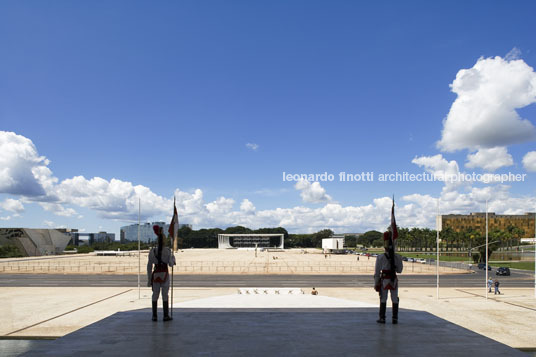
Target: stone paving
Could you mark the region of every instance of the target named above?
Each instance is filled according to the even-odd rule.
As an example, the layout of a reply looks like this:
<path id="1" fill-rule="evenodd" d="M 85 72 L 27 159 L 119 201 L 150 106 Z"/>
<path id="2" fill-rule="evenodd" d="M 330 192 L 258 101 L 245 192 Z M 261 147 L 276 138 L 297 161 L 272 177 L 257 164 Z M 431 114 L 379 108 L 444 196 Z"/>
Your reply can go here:
<path id="1" fill-rule="evenodd" d="M 397 325 L 390 324 L 380 325 L 376 323 L 377 308 L 267 308 L 257 309 L 239 308 L 195 309 L 176 309 L 173 322 L 149 322 L 150 309 L 120 312 L 48 344 L 37 347 L 22 356 L 173 356 L 347 356 L 354 355 L 377 356 L 408 356 L 412 355 L 459 356 L 524 356 L 524 353 L 423 311 L 400 310 L 403 321 Z"/>
<path id="2" fill-rule="evenodd" d="M 536 315 L 536 300 L 533 289 L 503 289 L 503 295 L 497 296 L 491 295 L 487 301 L 483 289 L 465 289 L 441 288 L 438 300 L 435 288 L 419 288 L 401 289 L 400 325 L 376 326 L 378 297 L 371 288 L 318 288 L 319 296 L 312 296 L 308 289 L 292 289 L 305 294 L 264 294 L 262 288 L 250 289 L 250 294 L 244 293 L 244 288 L 176 288 L 174 292 L 175 319 L 167 328 L 161 320 L 155 325 L 150 320 L 150 292 L 148 288 L 136 289 L 114 288 L 0 288 L 0 334 L 4 339 L 19 338 L 67 337 L 35 346 L 42 354 L 56 351 L 61 356 L 63 346 L 71 346 L 75 337 L 78 352 L 102 353 L 101 347 L 108 344 L 120 346 L 125 340 L 134 341 L 140 339 L 143 331 L 150 334 L 146 339 L 151 345 L 162 344 L 196 354 L 233 354 L 212 345 L 181 339 L 196 332 L 202 337 L 211 336 L 217 341 L 229 339 L 229 331 L 225 327 L 225 321 L 230 319 L 238 325 L 235 344 L 240 343 L 248 332 L 254 333 L 256 343 L 264 346 L 272 341 L 262 330 L 282 328 L 279 322 L 263 324 L 256 321 L 276 317 L 274 321 L 283 321 L 292 327 L 285 330 L 295 340 L 298 331 L 308 331 L 303 342 L 287 339 L 291 355 L 328 350 L 317 349 L 309 350 L 306 345 L 317 346 L 315 341 L 328 339 L 327 346 L 333 346 L 331 339 L 339 342 L 339 333 L 345 336 L 340 355 L 355 349 L 374 356 L 375 351 L 367 347 L 371 342 L 386 341 L 390 329 L 395 328 L 399 331 L 397 337 L 407 347 L 391 350 L 403 356 L 407 352 L 417 353 L 415 345 L 428 344 L 430 349 L 421 346 L 422 353 L 438 349 L 452 355 L 478 354 L 477 346 L 482 345 L 481 355 L 514 355 L 518 352 L 504 347 L 536 348 L 533 328 Z M 86 351 L 92 344 L 102 338 L 95 350 Z M 247 355 L 251 350 L 244 347 L 238 354 Z M 265 351 L 282 352 L 269 345 Z M 204 330 L 207 324 L 215 326 L 214 330 Z M 160 340 L 162 331 L 170 340 Z M 234 320 L 234 315 L 240 311 L 245 312 Z M 250 328 L 246 328 L 248 319 L 253 319 Z M 350 337 L 341 332 L 350 328 Z M 195 322 L 200 317 L 208 320 L 204 322 Z M 216 327 L 225 330 L 218 335 Z M 495 346 L 491 352 L 486 346 Z M 301 322 L 293 325 L 292 320 Z"/>

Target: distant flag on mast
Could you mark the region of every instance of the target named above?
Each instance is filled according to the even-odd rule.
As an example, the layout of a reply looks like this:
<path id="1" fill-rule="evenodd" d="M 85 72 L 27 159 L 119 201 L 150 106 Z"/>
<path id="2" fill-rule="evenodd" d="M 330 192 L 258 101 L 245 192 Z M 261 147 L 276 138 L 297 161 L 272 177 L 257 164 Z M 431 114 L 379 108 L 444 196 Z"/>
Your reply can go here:
<path id="1" fill-rule="evenodd" d="M 391 218 L 391 229 L 393 242 L 396 238 L 397 240 L 398 234 L 397 227 L 396 223 L 394 209 L 395 211 L 394 197 L 393 195 L 392 207 Z"/>
<path id="2" fill-rule="evenodd" d="M 177 235 L 178 235 L 179 225 L 178 215 L 176 205 L 175 196 L 174 198 L 174 212 L 169 228 L 168 232 L 171 237 L 172 237 L 174 245 L 173 248 L 176 249 L 175 247 Z"/>

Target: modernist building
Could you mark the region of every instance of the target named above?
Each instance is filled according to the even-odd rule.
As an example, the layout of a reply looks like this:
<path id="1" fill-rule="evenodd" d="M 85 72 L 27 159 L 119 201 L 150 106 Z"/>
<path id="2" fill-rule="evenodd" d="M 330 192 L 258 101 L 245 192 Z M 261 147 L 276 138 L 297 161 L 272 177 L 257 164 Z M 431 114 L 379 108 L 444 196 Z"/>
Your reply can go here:
<path id="1" fill-rule="evenodd" d="M 280 249 L 284 249 L 284 234 L 266 234 L 253 233 L 249 234 L 218 234 L 218 249 L 241 248 L 256 248 L 254 247 L 264 248 L 275 247 Z"/>
<path id="2" fill-rule="evenodd" d="M 163 222 L 154 222 L 150 223 L 148 222 L 139 225 L 139 229 L 140 241 L 148 243 L 154 242 L 157 238 L 153 230 L 153 226 L 156 225 L 163 227 L 164 231 L 167 234 L 170 225 Z M 128 226 L 124 226 L 120 228 L 120 237 L 121 243 L 131 242 L 138 241 L 138 224 L 133 224 Z M 191 224 L 180 224 L 178 229 L 185 227 L 193 228 Z"/>
<path id="3" fill-rule="evenodd" d="M 38 229 L 16 228 L 0 228 L 0 245 L 15 245 L 25 256 L 35 256 L 61 254 L 72 237 L 54 229 Z"/>
<path id="4" fill-rule="evenodd" d="M 510 226 L 516 227 L 522 229 L 524 232 L 523 236 L 527 238 L 534 237 L 535 235 L 535 213 L 526 213 L 523 215 L 500 215 L 488 212 L 488 231 L 491 231 L 495 229 L 506 230 Z M 468 215 L 452 214 L 439 216 L 437 220 L 439 230 L 450 228 L 456 232 L 462 232 L 470 228 L 485 234 L 486 226 L 486 213 L 479 212 L 477 213 L 471 213 Z"/>
<path id="5" fill-rule="evenodd" d="M 115 233 L 108 233 L 103 231 L 96 233 L 83 233 L 78 231 L 78 229 L 57 229 L 57 230 L 70 236 L 71 238 L 68 245 L 73 245 L 77 246 L 87 244 L 91 245 L 95 243 L 113 243 L 115 240 Z"/>

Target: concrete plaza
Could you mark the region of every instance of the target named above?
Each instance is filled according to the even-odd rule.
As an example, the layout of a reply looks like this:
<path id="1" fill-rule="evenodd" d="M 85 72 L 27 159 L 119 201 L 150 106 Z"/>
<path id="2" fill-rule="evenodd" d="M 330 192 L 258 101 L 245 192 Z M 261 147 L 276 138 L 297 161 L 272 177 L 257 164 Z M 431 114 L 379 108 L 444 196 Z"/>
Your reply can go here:
<path id="1" fill-rule="evenodd" d="M 175 352 L 180 355 L 347 355 L 353 351 L 368 355 L 381 355 L 388 352 L 398 356 L 421 353 L 440 355 L 517 355 L 519 351 L 511 348 L 535 348 L 533 327 L 536 314 L 536 302 L 533 289 L 504 289 L 503 295 L 491 295 L 486 301 L 483 289 L 466 289 L 442 288 L 438 299 L 434 288 L 400 289 L 401 302 L 400 325 L 394 326 L 389 323 L 383 326 L 376 325 L 377 311 L 377 296 L 371 288 L 320 288 L 318 296 L 312 296 L 309 289 L 302 289 L 304 294 L 266 294 L 260 289 L 247 295 L 235 288 L 176 288 L 174 292 L 174 321 L 166 324 L 160 320 L 156 323 L 150 321 L 150 289 L 100 288 L 19 288 L 0 288 L 0 297 L 3 302 L 0 308 L 1 323 L 0 332 L 4 339 L 23 338 L 65 337 L 38 345 L 35 350 L 27 352 L 29 356 L 51 355 L 149 355 L 148 348 L 156 346 L 163 352 Z"/>

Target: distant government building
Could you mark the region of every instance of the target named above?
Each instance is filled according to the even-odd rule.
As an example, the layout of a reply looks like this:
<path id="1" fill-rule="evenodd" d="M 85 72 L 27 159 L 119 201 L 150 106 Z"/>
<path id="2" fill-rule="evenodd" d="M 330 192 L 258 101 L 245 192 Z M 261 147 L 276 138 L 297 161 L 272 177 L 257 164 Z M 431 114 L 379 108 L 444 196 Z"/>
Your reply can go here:
<path id="1" fill-rule="evenodd" d="M 17 247 L 24 256 L 29 256 L 53 255 L 62 253 L 72 237 L 55 229 L 39 229 L 17 228 L 0 228 L 0 245 L 13 245 Z"/>
<path id="2" fill-rule="evenodd" d="M 269 234 L 251 233 L 249 234 L 218 234 L 218 248 L 221 249 L 244 248 L 267 248 L 271 247 L 280 249 L 284 249 L 284 234 L 277 233 L 275 234 Z"/>
<path id="3" fill-rule="evenodd" d="M 153 230 L 153 226 L 157 225 L 164 228 L 164 232 L 167 234 L 170 225 L 163 222 L 156 222 L 148 223 L 149 222 L 139 225 L 140 241 L 148 243 L 154 242 L 157 238 Z M 121 243 L 134 242 L 138 242 L 138 224 L 133 224 L 126 226 L 120 227 L 120 239 Z M 193 228 L 191 224 L 180 224 L 178 229 L 185 227 Z"/>
<path id="4" fill-rule="evenodd" d="M 488 212 L 488 230 L 491 231 L 494 229 L 506 230 L 510 226 L 516 227 L 522 229 L 524 232 L 523 236 L 527 238 L 535 238 L 535 213 L 526 213 L 523 215 L 499 215 L 494 213 Z M 456 232 L 462 232 L 469 228 L 473 229 L 485 234 L 486 226 L 486 213 L 479 212 L 466 215 L 457 214 L 441 215 L 438 218 L 438 224 L 439 230 L 443 230 L 449 228 Z"/>

